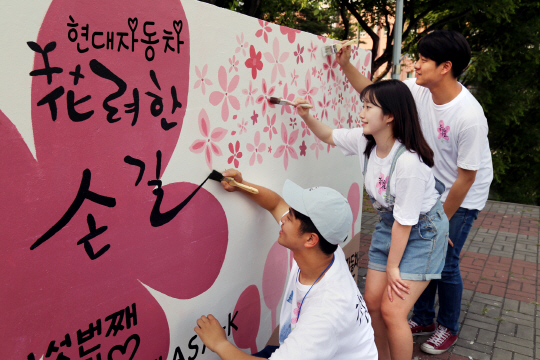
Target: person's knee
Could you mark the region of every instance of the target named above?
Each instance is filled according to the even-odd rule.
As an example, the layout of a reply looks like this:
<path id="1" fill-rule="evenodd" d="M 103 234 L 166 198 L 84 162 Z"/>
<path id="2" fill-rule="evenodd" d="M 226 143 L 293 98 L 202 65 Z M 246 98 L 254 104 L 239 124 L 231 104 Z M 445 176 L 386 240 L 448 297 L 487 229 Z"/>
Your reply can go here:
<path id="1" fill-rule="evenodd" d="M 397 321 L 399 321 L 402 316 L 402 315 L 397 306 L 393 306 L 393 304 L 388 302 L 384 302 L 386 303 L 383 303 L 380 309 L 381 315 L 387 327 L 391 326 L 391 325 Z"/>
<path id="2" fill-rule="evenodd" d="M 380 298 L 376 298 L 366 293 L 364 299 L 366 303 L 366 305 L 371 316 L 373 316 L 376 314 L 380 314 L 381 310 L 381 300 Z"/>

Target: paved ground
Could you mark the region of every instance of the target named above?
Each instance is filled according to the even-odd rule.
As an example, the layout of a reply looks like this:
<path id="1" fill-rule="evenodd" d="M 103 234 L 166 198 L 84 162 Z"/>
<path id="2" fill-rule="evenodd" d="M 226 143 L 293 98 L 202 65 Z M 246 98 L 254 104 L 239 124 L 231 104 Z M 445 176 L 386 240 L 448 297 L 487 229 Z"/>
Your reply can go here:
<path id="1" fill-rule="evenodd" d="M 460 267 L 464 283 L 459 340 L 447 353 L 440 355 L 427 355 L 418 348 L 428 337 L 416 337 L 413 358 L 419 360 L 433 359 L 456 360 L 480 359 L 499 360 L 521 360 L 540 359 L 540 295 L 539 239 L 540 207 L 500 202 L 489 201 L 474 224 L 462 251 Z M 362 221 L 359 279 L 359 285 L 363 293 L 368 257 L 367 251 L 371 241 L 371 235 L 379 218 L 365 198 Z"/>

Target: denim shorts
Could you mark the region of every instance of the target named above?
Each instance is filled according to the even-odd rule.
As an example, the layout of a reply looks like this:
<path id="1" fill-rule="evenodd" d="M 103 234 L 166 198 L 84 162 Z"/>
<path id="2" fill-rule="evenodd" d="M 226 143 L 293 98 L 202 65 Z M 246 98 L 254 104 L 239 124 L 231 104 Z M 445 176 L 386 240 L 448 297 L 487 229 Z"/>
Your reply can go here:
<path id="1" fill-rule="evenodd" d="M 441 278 L 441 273 L 444 266 L 448 243 L 449 223 L 440 201 L 437 201 L 436 205 L 426 214 L 421 215 L 417 224 L 411 227 L 410 235 L 399 266 L 401 278 L 407 280 L 423 281 Z M 391 237 L 392 225 L 383 219 L 376 224 L 375 231 L 372 236 L 371 246 L 369 250 L 369 259 L 368 268 L 374 270 L 385 272 L 391 243 Z"/>

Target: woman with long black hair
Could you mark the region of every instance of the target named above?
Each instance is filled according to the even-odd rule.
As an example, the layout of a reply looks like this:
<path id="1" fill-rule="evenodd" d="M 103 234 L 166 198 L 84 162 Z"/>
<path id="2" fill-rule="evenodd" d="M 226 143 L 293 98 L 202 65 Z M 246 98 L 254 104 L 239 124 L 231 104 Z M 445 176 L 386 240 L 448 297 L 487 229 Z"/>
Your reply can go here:
<path id="1" fill-rule="evenodd" d="M 407 315 L 431 279 L 440 279 L 448 242 L 448 221 L 439 199 L 445 187 L 432 175 L 433 153 L 422 133 L 414 100 L 408 87 L 400 81 L 390 80 L 368 85 L 360 95 L 364 105 L 360 116 L 363 127 L 352 129 L 333 129 L 313 117 L 307 109 L 297 106 L 298 113 L 317 137 L 328 144 L 335 145 L 346 155 L 359 155 L 365 188 L 380 218 L 372 237 L 364 297 L 372 319 L 379 359 L 411 360 L 413 344 L 411 331 L 407 321 Z M 296 104 L 305 103 L 305 99 L 296 99 Z"/>

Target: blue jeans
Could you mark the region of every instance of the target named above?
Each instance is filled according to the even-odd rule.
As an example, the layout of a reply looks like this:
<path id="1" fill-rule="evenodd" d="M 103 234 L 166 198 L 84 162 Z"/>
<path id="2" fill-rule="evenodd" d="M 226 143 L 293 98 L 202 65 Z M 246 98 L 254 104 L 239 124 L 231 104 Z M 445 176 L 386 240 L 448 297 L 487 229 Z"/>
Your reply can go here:
<path id="1" fill-rule="evenodd" d="M 463 288 L 463 284 L 459 266 L 459 261 L 460 253 L 474 222 L 478 216 L 479 210 L 472 210 L 460 207 L 449 221 L 449 236 L 455 246 L 448 246 L 445 263 L 440 280 L 432 280 L 414 305 L 412 320 L 418 324 L 424 326 L 432 325 L 435 314 L 434 304 L 436 292 L 438 288 L 439 300 L 439 312 L 437 318 L 437 323 L 449 329 L 452 334 L 457 335 L 459 328 L 459 320 Z"/>

